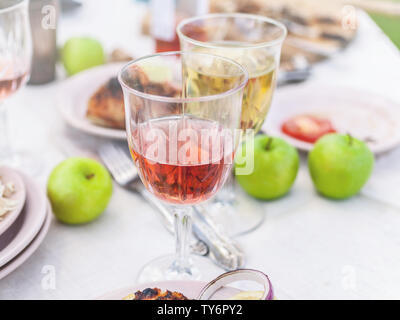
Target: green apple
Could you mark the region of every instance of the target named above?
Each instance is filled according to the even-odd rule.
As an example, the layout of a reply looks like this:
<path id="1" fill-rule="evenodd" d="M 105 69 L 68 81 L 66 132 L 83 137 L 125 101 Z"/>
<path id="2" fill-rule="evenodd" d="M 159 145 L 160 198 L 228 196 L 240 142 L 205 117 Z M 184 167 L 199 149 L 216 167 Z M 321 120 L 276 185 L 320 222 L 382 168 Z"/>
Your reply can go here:
<path id="1" fill-rule="evenodd" d="M 327 197 L 337 199 L 342 199 L 350 197 L 358 193 L 370 176 L 374 163 L 374 156 L 365 143 L 349 135 L 335 134 L 328 134 L 318 140 L 309 155 L 308 164 L 310 173 L 315 186 L 319 193 Z"/>
<path id="2" fill-rule="evenodd" d="M 246 141 L 242 146 L 243 153 L 240 151 L 235 163 L 236 173 L 236 179 L 243 189 L 250 195 L 259 199 L 269 200 L 278 198 L 286 194 L 290 189 L 296 178 L 299 166 L 299 156 L 296 149 L 281 138 L 271 137 L 264 135 L 257 135 L 254 139 L 254 149 L 246 151 Z M 238 175 L 238 168 L 243 168 L 243 157 L 254 157 L 254 168 L 249 175 Z"/>
<path id="3" fill-rule="evenodd" d="M 105 62 L 105 56 L 103 48 L 101 44 L 96 40 L 91 38 L 81 37 L 76 37 L 68 40 L 65 44 L 62 50 L 62 61 L 66 70 L 68 75 L 73 75 L 79 72 L 92 67 L 104 64 Z"/>
<path id="4" fill-rule="evenodd" d="M 63 161 L 54 168 L 48 180 L 47 191 L 52 207 L 53 212 L 60 221 L 70 224 L 80 224 L 89 222 L 95 219 L 106 209 L 112 194 L 112 180 L 107 170 L 98 162 L 92 159 L 86 158 L 72 157 Z"/>

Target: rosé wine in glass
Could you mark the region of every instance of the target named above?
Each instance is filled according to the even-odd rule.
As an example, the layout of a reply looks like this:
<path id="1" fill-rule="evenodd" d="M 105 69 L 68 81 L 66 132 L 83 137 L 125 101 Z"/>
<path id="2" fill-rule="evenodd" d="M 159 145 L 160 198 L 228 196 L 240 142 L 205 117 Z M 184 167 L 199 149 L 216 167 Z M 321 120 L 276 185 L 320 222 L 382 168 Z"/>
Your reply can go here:
<path id="1" fill-rule="evenodd" d="M 17 91 L 26 81 L 28 77 L 28 73 L 21 73 L 13 76 L 1 78 L 0 81 L 0 102 L 2 101 Z"/>
<path id="2" fill-rule="evenodd" d="M 175 204 L 193 204 L 207 200 L 214 195 L 223 183 L 232 164 L 233 152 L 229 152 L 232 148 L 223 143 L 224 133 L 218 122 L 187 117 L 172 117 L 163 119 L 155 119 L 138 125 L 137 129 L 133 131 L 132 137 L 129 141 L 132 158 L 139 169 L 142 180 L 148 189 L 159 198 L 167 202 Z M 154 150 L 154 144 L 160 145 L 159 149 Z M 179 140 L 174 142 L 172 136 L 177 136 Z M 211 138 L 210 132 L 214 133 Z M 154 142 L 156 136 L 158 141 Z"/>
<path id="3" fill-rule="evenodd" d="M 19 89 L 25 85 L 30 75 L 32 52 L 32 45 L 31 32 L 29 20 L 29 0 L 10 0 L 0 1 L 0 165 L 6 165 L 20 170 L 31 175 L 35 175 L 39 170 L 41 162 L 28 151 L 18 151 L 14 150 L 15 141 L 12 140 L 8 132 L 9 124 L 7 103 L 9 98 L 13 96 Z"/>
<path id="4" fill-rule="evenodd" d="M 215 195 L 224 183 L 233 164 L 233 156 L 239 142 L 240 117 L 243 93 L 248 80 L 248 73 L 241 65 L 230 59 L 210 54 L 186 52 L 168 52 L 143 57 L 129 63 L 119 72 L 119 78 L 124 94 L 127 138 L 133 160 L 138 170 L 142 181 L 148 191 L 161 201 L 167 202 L 175 220 L 176 251 L 174 255 L 162 256 L 144 266 L 136 281 L 140 283 L 164 280 L 200 279 L 209 280 L 221 273 L 220 268 L 205 258 L 191 255 L 189 251 L 189 242 L 191 234 L 191 224 L 192 204 L 200 204 Z M 189 70 L 200 68 L 203 76 L 217 75 L 230 80 L 227 86 L 217 85 L 206 90 L 198 90 Z"/>

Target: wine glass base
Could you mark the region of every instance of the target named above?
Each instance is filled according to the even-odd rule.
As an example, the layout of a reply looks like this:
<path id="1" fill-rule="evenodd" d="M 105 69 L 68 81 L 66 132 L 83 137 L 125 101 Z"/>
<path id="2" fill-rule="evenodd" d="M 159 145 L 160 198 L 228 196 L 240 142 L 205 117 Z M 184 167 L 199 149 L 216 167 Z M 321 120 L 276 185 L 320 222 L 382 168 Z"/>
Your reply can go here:
<path id="1" fill-rule="evenodd" d="M 235 182 L 234 186 L 232 199 L 228 201 L 219 201 L 220 199 L 216 198 L 212 201 L 204 205 L 202 212 L 209 214 L 215 224 L 221 228 L 226 234 L 232 237 L 243 235 L 255 230 L 263 224 L 266 215 L 265 208 L 262 202 L 253 198 L 248 195 Z"/>
<path id="2" fill-rule="evenodd" d="M 205 257 L 191 255 L 190 260 L 191 262 L 189 268 L 186 268 L 184 272 L 177 272 L 173 266 L 176 259 L 176 255 L 168 255 L 156 259 L 145 265 L 141 270 L 137 278 L 137 283 L 145 283 L 170 280 L 194 280 L 211 281 L 225 271 L 218 267 Z"/>
<path id="3" fill-rule="evenodd" d="M 7 166 L 18 170 L 30 176 L 34 176 L 38 175 L 42 167 L 42 164 L 39 158 L 35 155 L 25 151 L 15 151 L 8 155 L 0 157 L 0 165 Z"/>

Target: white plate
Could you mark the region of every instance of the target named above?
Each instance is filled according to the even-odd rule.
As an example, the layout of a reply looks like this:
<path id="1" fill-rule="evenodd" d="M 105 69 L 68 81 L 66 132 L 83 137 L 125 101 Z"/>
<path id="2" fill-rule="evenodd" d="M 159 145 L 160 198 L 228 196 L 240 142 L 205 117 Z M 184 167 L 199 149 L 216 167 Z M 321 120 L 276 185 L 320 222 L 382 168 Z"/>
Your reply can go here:
<path id="1" fill-rule="evenodd" d="M 43 241 L 49 229 L 52 217 L 51 208 L 49 202 L 48 205 L 47 214 L 44 223 L 39 232 L 29 245 L 20 253 L 17 256 L 2 267 L 0 267 L 0 279 L 5 277 L 15 270 L 25 262 L 38 248 Z"/>
<path id="2" fill-rule="evenodd" d="M 183 281 L 166 281 L 143 284 L 138 285 L 124 288 L 116 290 L 97 298 L 97 300 L 121 300 L 128 295 L 147 288 L 159 288 L 163 291 L 167 290 L 172 291 L 176 291 L 181 293 L 189 299 L 196 299 L 207 282 L 199 281 L 181 280 Z M 215 293 L 212 299 L 217 300 L 221 300 L 228 299 L 241 291 L 235 288 L 225 287 Z"/>
<path id="3" fill-rule="evenodd" d="M 21 175 L 25 184 L 26 190 L 26 199 L 25 206 L 18 218 L 15 221 L 0 237 L 0 268 L 24 250 L 37 234 L 42 226 L 46 216 L 47 210 L 47 198 L 44 191 L 30 178 L 25 175 Z"/>
<path id="4" fill-rule="evenodd" d="M 89 121 L 86 116 L 88 101 L 95 91 L 112 77 L 117 75 L 124 64 L 118 63 L 114 64 L 109 64 L 100 66 L 83 71 L 72 77 L 65 80 L 61 86 L 58 104 L 58 107 L 65 121 L 71 126 L 79 130 L 92 135 L 114 139 L 126 140 L 126 134 L 124 130 L 108 128 L 96 125 Z"/>
<path id="5" fill-rule="evenodd" d="M 17 205 L 15 209 L 7 213 L 0 222 L 0 236 L 12 225 L 17 218 L 21 212 L 24 206 L 26 198 L 26 189 L 22 178 L 18 172 L 13 169 L 6 167 L 0 167 L 0 178 L 4 184 L 9 182 L 13 183 L 15 188 L 15 192 L 11 195 L 10 199 L 17 201 Z"/>
<path id="6" fill-rule="evenodd" d="M 382 96 L 346 87 L 322 86 L 307 84 L 277 90 L 273 106 L 264 127 L 266 132 L 271 135 L 281 137 L 285 139 L 300 150 L 308 151 L 312 149 L 313 144 L 295 139 L 281 132 L 281 126 L 284 121 L 294 116 L 304 114 L 310 114 L 327 118 L 331 120 L 336 130 L 341 133 L 349 133 L 359 139 L 366 141 L 372 152 L 377 154 L 388 151 L 400 144 L 400 105 Z"/>

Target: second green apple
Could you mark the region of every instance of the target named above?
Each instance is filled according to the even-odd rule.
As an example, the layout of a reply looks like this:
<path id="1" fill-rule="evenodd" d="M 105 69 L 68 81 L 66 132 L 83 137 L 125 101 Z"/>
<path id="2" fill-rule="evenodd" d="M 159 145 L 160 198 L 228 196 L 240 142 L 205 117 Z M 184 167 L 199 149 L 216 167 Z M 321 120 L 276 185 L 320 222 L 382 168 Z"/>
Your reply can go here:
<path id="1" fill-rule="evenodd" d="M 358 193 L 368 180 L 372 172 L 374 164 L 374 155 L 363 141 L 357 139 L 349 135 L 337 134 L 328 134 L 319 139 L 310 153 L 308 159 L 308 164 L 311 177 L 318 192 L 325 197 L 336 199 L 343 199 L 348 198 Z"/>

